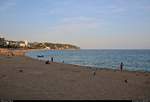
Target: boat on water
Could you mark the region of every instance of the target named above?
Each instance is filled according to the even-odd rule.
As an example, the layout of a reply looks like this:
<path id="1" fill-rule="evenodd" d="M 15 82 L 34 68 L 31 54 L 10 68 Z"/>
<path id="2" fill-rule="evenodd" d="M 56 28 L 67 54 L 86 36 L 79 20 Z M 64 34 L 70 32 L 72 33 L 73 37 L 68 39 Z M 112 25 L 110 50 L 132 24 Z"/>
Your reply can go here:
<path id="1" fill-rule="evenodd" d="M 44 57 L 44 55 L 37 55 L 37 57 Z"/>

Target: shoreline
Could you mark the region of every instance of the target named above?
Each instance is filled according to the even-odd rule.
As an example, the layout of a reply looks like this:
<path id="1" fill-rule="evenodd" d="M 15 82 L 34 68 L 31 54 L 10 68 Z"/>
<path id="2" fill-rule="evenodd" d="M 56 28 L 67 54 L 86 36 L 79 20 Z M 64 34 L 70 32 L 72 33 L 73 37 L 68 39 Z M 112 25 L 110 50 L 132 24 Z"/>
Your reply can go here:
<path id="1" fill-rule="evenodd" d="M 81 67 L 79 66 L 84 67 L 88 69 L 97 70 L 109 70 L 116 71 L 120 71 L 120 69 L 118 68 L 115 69 L 106 67 L 100 67 L 88 66 L 84 65 L 86 66 L 77 64 L 71 64 L 65 63 L 65 64 L 78 66 Z M 123 71 L 126 72 L 139 72 L 146 73 L 150 73 L 150 71 L 140 70 L 129 70 L 125 68 L 124 69 Z M 45 51 L 45 49 L 41 50 L 39 49 L 35 49 L 37 50 L 31 50 L 32 51 Z M 25 56 L 36 60 L 40 60 L 36 58 L 33 58 L 29 56 L 23 55 Z M 56 62 L 59 63 L 63 63 L 61 62 Z M 41 60 L 44 61 L 46 60 Z M 29 51 L 30 53 L 30 49 Z M 47 50 L 46 49 L 46 51 L 47 51 Z M 26 53 L 27 53 L 27 52 L 26 51 Z"/>
<path id="2" fill-rule="evenodd" d="M 106 68 L 106 67 L 103 68 L 99 67 L 87 66 L 74 64 L 71 64 L 59 62 L 54 62 L 52 63 L 63 64 L 70 65 L 84 68 L 85 69 L 89 69 L 94 71 L 95 69 L 95 71 L 100 70 L 107 70 L 110 71 L 108 70 L 115 71 L 120 71 L 121 72 L 119 69 Z M 150 71 L 138 70 L 130 70 L 124 69 L 122 72 L 129 72 L 134 73 L 138 72 L 143 73 L 150 73 Z M 45 60 L 41 60 L 27 56 L 24 56 L 30 58 L 34 60 L 37 60 L 45 62 Z"/>
<path id="3" fill-rule="evenodd" d="M 86 66 L 74 64 L 63 63 L 61 62 L 54 62 L 56 61 L 52 62 L 52 63 L 59 64 L 72 65 L 70 66 L 83 67 L 81 68 L 95 71 L 101 70 L 110 71 L 117 71 L 121 72 L 119 69 L 103 68 L 99 67 Z M 145 71 L 141 70 L 135 71 L 127 70 L 123 70 L 122 72 L 126 72 L 137 73 L 137 72 L 142 73 L 150 73 L 149 71 Z M 41 60 L 27 56 L 23 56 L 29 58 L 33 60 L 42 61 L 43 63 L 47 62 L 45 60 Z"/>
<path id="4" fill-rule="evenodd" d="M 34 51 L 48 51 L 48 49 L 18 49 L 12 50 L 8 49 L 0 48 L 0 57 L 1 55 L 8 56 L 22 56 L 30 58 L 34 60 L 38 60 L 38 59 L 30 57 L 31 56 L 26 56 L 26 53 Z M 106 68 L 98 67 L 88 66 L 73 64 L 68 64 L 66 63 L 64 64 L 78 66 L 79 67 L 83 67 L 87 69 L 96 70 L 108 70 L 117 71 L 121 71 L 118 69 Z M 150 71 L 138 70 L 129 70 L 125 69 L 122 71 L 127 72 L 136 72 L 134 73 L 139 72 L 146 73 L 150 73 Z M 7 50 L 5 51 L 4 52 L 4 54 L 2 53 L 3 51 L 2 50 Z M 56 63 L 60 63 L 62 62 L 58 62 Z M 53 51 L 52 49 L 51 51 Z M 43 59 L 42 61 L 44 61 Z"/>
<path id="5" fill-rule="evenodd" d="M 55 62 L 49 64 L 45 64 L 45 61 L 38 60 L 25 56 L 0 56 L 0 92 L 0 98 L 3 99 L 49 99 L 56 99 L 60 100 L 65 99 L 75 99 L 73 100 L 80 99 L 87 99 L 91 100 L 100 99 L 130 99 L 135 100 L 140 99 L 144 100 L 145 99 L 149 99 L 150 95 L 150 73 L 137 72 L 123 71 L 123 72 L 112 70 L 114 69 L 104 69 L 96 70 L 95 76 L 93 73 L 93 69 L 88 69 L 87 67 L 83 66 L 74 65 Z"/>

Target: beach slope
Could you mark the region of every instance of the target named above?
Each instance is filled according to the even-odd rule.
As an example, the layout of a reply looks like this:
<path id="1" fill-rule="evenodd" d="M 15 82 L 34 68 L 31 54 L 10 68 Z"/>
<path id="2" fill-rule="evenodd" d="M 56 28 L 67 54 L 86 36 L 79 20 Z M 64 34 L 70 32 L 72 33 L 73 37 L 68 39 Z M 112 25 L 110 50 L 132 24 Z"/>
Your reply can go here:
<path id="1" fill-rule="evenodd" d="M 91 99 L 93 100 L 98 99 L 102 100 L 103 99 L 148 99 L 150 96 L 150 73 L 138 72 L 131 72 L 125 71 L 121 72 L 116 70 L 104 70 L 104 69 L 95 71 L 97 72 L 93 76 L 93 72 L 92 69 L 85 67 L 74 65 L 70 65 L 59 63 L 53 63 L 47 64 L 43 61 L 36 60 L 22 56 L 0 56 L 0 99 L 15 99 L 19 100 L 26 99 L 34 99 L 47 100 L 56 99 L 60 100 L 65 99 L 86 99 L 90 100 Z"/>

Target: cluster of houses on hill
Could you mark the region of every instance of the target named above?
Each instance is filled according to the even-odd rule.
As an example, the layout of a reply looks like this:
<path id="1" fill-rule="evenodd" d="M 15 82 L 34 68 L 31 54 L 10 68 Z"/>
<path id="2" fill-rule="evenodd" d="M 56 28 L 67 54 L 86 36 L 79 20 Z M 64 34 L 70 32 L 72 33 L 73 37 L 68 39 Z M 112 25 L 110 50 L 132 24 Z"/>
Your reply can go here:
<path id="1" fill-rule="evenodd" d="M 30 45 L 29 45 L 27 40 L 23 41 L 17 41 L 7 40 L 6 41 L 4 37 L 0 37 L 0 47 L 7 47 L 20 48 L 30 47 Z"/>
<path id="2" fill-rule="evenodd" d="M 40 43 L 38 42 L 33 42 L 33 43 L 26 41 L 28 40 L 22 41 L 17 41 L 9 40 L 5 40 L 5 38 L 4 37 L 0 37 L 0 48 L 22 48 L 37 49 L 46 49 L 57 50 L 72 49 L 80 49 L 80 48 L 74 45 L 66 44 L 51 43 L 45 42 Z"/>

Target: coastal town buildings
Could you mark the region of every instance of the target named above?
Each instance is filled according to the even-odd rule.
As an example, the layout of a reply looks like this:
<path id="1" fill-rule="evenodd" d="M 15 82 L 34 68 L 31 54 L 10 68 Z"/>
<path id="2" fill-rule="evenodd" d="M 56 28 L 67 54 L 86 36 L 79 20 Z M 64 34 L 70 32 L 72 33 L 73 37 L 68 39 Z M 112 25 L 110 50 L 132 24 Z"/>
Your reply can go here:
<path id="1" fill-rule="evenodd" d="M 5 40 L 5 38 L 1 36 L 0 37 L 0 47 L 3 48 L 3 47 L 6 48 L 22 48 L 29 47 L 29 45 L 27 40 L 23 41 L 17 41 L 9 40 Z"/>
<path id="2" fill-rule="evenodd" d="M 46 42 L 28 42 L 27 40 L 21 41 L 7 40 L 5 40 L 5 38 L 1 36 L 0 37 L 0 48 L 22 48 L 37 49 L 44 49 L 53 50 L 57 50 L 72 49 L 79 49 L 79 47 L 73 45 L 67 44 L 52 43 Z"/>
<path id="3" fill-rule="evenodd" d="M 4 44 L 5 38 L 1 36 L 0 37 L 0 46 L 3 46 Z"/>

